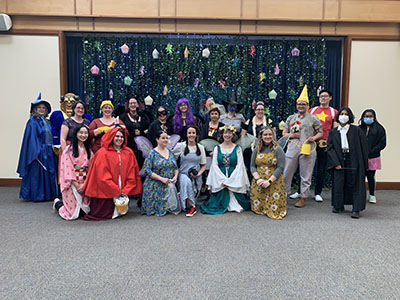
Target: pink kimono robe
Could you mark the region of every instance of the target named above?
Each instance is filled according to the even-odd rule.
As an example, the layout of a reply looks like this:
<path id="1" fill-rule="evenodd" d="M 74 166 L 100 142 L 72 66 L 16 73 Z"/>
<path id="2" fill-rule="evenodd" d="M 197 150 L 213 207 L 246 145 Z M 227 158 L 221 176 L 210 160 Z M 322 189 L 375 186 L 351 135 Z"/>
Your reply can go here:
<path id="1" fill-rule="evenodd" d="M 75 187 L 72 183 L 72 180 L 76 180 L 79 184 L 83 184 L 85 182 L 89 167 L 94 156 L 91 151 L 90 161 L 87 156 L 86 148 L 79 148 L 79 157 L 73 157 L 72 145 L 68 145 L 63 152 L 61 159 L 60 172 L 59 178 L 62 195 L 63 206 L 59 210 L 59 214 L 63 219 L 70 220 L 78 219 L 81 208 L 86 213 L 90 212 L 89 203 L 89 198 L 78 193 Z"/>

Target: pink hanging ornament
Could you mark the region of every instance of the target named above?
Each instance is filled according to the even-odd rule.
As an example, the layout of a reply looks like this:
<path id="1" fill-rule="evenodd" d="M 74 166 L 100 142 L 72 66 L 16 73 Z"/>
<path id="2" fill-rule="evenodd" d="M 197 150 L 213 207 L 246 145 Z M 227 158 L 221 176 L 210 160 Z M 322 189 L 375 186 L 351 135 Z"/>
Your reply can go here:
<path id="1" fill-rule="evenodd" d="M 181 82 L 184 78 L 183 72 L 181 71 L 179 71 L 177 75 L 178 77 L 178 81 Z"/>
<path id="2" fill-rule="evenodd" d="M 92 75 L 98 75 L 100 70 L 96 65 L 93 65 L 90 70 Z"/>
<path id="3" fill-rule="evenodd" d="M 256 51 L 256 49 L 254 45 L 253 44 L 250 48 L 250 55 L 253 56 L 255 55 Z"/>
<path id="4" fill-rule="evenodd" d="M 295 48 L 292 49 L 291 53 L 292 57 L 298 57 L 300 52 L 300 50 L 299 49 L 295 47 Z"/>
<path id="5" fill-rule="evenodd" d="M 113 99 L 114 94 L 112 89 L 110 89 L 109 94 L 109 98 L 112 99 Z"/>
<path id="6" fill-rule="evenodd" d="M 276 64 L 274 72 L 275 75 L 279 75 L 280 71 L 278 64 Z"/>
<path id="7" fill-rule="evenodd" d="M 196 78 L 194 82 L 194 87 L 197 88 L 198 88 L 200 82 L 199 78 Z"/>
<path id="8" fill-rule="evenodd" d="M 129 53 L 129 49 L 131 49 L 125 44 L 120 47 L 122 53 L 124 54 L 128 54 Z"/>
<path id="9" fill-rule="evenodd" d="M 225 89 L 226 83 L 226 82 L 220 79 L 218 82 L 218 83 L 221 87 L 221 88 Z"/>

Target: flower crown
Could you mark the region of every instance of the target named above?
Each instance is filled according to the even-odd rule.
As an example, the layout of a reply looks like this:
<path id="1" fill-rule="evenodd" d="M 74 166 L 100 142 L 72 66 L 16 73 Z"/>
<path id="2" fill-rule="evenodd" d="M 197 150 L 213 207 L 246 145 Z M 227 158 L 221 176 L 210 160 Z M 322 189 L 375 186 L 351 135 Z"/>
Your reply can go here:
<path id="1" fill-rule="evenodd" d="M 228 130 L 233 132 L 237 132 L 236 131 L 235 127 L 231 125 L 229 126 L 225 125 L 225 126 L 219 128 L 220 131 L 223 131 Z"/>

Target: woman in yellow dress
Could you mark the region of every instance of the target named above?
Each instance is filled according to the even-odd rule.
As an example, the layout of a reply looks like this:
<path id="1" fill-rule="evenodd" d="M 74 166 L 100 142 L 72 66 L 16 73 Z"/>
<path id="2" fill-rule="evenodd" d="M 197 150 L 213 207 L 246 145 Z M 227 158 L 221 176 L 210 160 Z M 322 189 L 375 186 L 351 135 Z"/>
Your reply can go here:
<path id="1" fill-rule="evenodd" d="M 260 130 L 256 147 L 252 154 L 250 167 L 253 177 L 250 194 L 251 210 L 258 214 L 262 214 L 274 219 L 281 219 L 286 216 L 287 211 L 285 185 L 283 174 L 285 163 L 285 155 L 282 149 L 279 145 L 276 138 L 275 131 L 271 128 L 267 126 Z"/>

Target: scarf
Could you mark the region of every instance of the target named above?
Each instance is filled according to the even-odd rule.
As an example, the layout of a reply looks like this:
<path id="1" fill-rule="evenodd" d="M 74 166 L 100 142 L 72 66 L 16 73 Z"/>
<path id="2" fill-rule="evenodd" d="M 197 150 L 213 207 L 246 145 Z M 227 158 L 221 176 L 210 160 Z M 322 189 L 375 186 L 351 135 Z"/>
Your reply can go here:
<path id="1" fill-rule="evenodd" d="M 343 150 L 349 150 L 348 140 L 347 137 L 347 133 L 349 129 L 350 125 L 348 124 L 344 126 L 340 125 L 337 127 L 339 132 L 340 132 L 341 142 L 342 151 Z"/>

